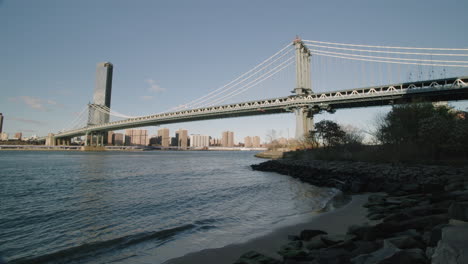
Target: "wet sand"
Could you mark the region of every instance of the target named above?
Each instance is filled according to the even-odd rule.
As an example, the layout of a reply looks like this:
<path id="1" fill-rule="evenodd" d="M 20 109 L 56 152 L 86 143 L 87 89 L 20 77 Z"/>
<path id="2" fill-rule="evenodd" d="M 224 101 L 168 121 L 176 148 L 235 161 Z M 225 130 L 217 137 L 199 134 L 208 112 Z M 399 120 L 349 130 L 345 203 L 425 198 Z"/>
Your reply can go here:
<path id="1" fill-rule="evenodd" d="M 251 250 L 254 250 L 263 254 L 274 258 L 281 259 L 277 252 L 281 246 L 288 242 L 287 235 L 298 235 L 303 229 L 317 229 L 325 231 L 331 234 L 341 234 L 346 233 L 347 229 L 350 225 L 362 224 L 366 222 L 373 222 L 366 219 L 367 209 L 361 206 L 367 202 L 368 194 L 361 194 L 359 195 L 353 195 L 352 199 L 349 203 L 342 207 L 328 212 L 320 213 L 315 216 L 308 222 L 273 230 L 272 233 L 251 240 L 241 244 L 233 244 L 220 248 L 203 250 L 198 252 L 190 253 L 182 257 L 169 260 L 164 264 L 187 264 L 191 263 L 226 264 L 231 264 L 237 260 L 241 255 Z"/>

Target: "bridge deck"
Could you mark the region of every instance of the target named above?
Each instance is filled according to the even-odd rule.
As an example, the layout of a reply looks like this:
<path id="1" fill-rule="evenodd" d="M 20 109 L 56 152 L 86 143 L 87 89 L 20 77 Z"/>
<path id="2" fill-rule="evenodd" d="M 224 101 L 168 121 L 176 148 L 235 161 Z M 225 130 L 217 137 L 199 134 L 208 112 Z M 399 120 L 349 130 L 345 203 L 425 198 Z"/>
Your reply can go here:
<path id="1" fill-rule="evenodd" d="M 90 132 L 101 132 L 146 126 L 153 126 L 174 123 L 235 117 L 283 113 L 289 112 L 298 107 L 307 107 L 318 111 L 327 110 L 397 104 L 419 100 L 424 101 L 452 101 L 468 99 L 468 76 L 459 77 L 439 79 L 371 87 L 305 95 L 296 95 L 285 97 L 208 107 L 152 115 L 111 122 L 105 124 L 89 126 L 84 128 L 63 132 L 55 135 L 56 138 L 80 136 Z"/>

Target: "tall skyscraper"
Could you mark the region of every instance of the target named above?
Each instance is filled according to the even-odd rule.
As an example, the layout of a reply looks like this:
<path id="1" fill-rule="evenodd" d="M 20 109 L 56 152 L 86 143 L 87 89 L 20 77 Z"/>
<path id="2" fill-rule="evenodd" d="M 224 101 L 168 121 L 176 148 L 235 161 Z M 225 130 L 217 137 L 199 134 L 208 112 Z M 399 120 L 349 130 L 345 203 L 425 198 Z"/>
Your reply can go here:
<path id="1" fill-rule="evenodd" d="M 88 124 L 92 125 L 97 124 L 101 124 L 109 122 L 109 113 L 102 111 L 96 109 L 110 108 L 111 104 L 112 77 L 113 73 L 113 65 L 109 62 L 105 62 L 97 64 L 96 75 L 95 88 L 93 98 L 93 102 L 94 108 L 90 106 L 89 113 Z"/>
<path id="2" fill-rule="evenodd" d="M 226 131 L 222 132 L 221 146 L 224 147 L 233 147 L 234 145 L 234 133 L 231 131 Z"/>
<path id="3" fill-rule="evenodd" d="M 1 112 L 0 115 L 0 134 L 4 131 L 2 130 L 3 128 L 3 116 Z"/>
<path id="4" fill-rule="evenodd" d="M 162 147 L 169 147 L 171 139 L 169 135 L 169 129 L 167 128 L 162 128 L 157 131 L 158 140 L 159 142 L 159 138 L 161 143 L 160 143 Z"/>
<path id="5" fill-rule="evenodd" d="M 247 148 L 251 148 L 252 146 L 252 138 L 249 136 L 248 136 L 244 138 L 244 146 Z"/>
<path id="6" fill-rule="evenodd" d="M 186 150 L 188 146 L 188 130 L 182 129 L 178 129 L 180 130 L 176 131 L 176 137 L 178 140 L 178 148 L 181 149 Z"/>
<path id="7" fill-rule="evenodd" d="M 260 146 L 260 137 L 256 136 L 254 136 L 252 140 L 252 147 L 257 148 L 261 147 Z"/>

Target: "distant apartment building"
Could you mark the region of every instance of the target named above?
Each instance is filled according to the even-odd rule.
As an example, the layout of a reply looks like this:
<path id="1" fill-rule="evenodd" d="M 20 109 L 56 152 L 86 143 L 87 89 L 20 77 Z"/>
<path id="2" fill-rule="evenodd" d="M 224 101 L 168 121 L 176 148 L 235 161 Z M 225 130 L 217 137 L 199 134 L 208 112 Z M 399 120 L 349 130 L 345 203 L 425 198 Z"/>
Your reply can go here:
<path id="1" fill-rule="evenodd" d="M 109 131 L 107 137 L 107 145 L 114 145 L 114 137 L 115 133 L 111 131 Z"/>
<path id="2" fill-rule="evenodd" d="M 190 138 L 190 147 L 196 148 L 207 147 L 210 145 L 210 140 L 209 136 L 196 134 L 197 135 L 191 135 Z"/>
<path id="3" fill-rule="evenodd" d="M 125 144 L 129 146 L 145 146 L 149 143 L 147 142 L 148 138 L 147 130 L 131 129 L 127 129 L 125 132 Z"/>
<path id="4" fill-rule="evenodd" d="M 157 131 L 157 135 L 158 139 L 157 140 L 159 144 L 157 145 L 159 145 L 166 148 L 170 146 L 171 142 L 171 139 L 169 135 L 169 129 L 167 128 L 162 128 Z"/>
<path id="5" fill-rule="evenodd" d="M 16 133 L 15 132 L 14 139 L 18 140 L 22 140 L 22 133 L 20 132 Z"/>
<path id="6" fill-rule="evenodd" d="M 113 142 L 112 142 L 114 146 L 123 146 L 124 144 L 124 135 L 121 133 L 114 133 L 113 138 Z"/>
<path id="7" fill-rule="evenodd" d="M 189 142 L 188 141 L 188 130 L 183 129 L 179 129 L 176 133 L 175 138 L 176 138 L 177 146 L 179 149 L 186 150 L 188 146 Z"/>
<path id="8" fill-rule="evenodd" d="M 210 146 L 220 146 L 221 144 L 221 140 L 216 138 L 211 138 L 210 141 Z"/>
<path id="9" fill-rule="evenodd" d="M 0 115 L 0 135 L 3 131 L 3 120 L 4 118 L 1 112 Z"/>
<path id="10" fill-rule="evenodd" d="M 258 136 L 254 136 L 252 140 L 252 146 L 253 148 L 257 148 L 261 147 L 260 141 L 260 137 Z"/>
<path id="11" fill-rule="evenodd" d="M 224 147 L 233 147 L 234 145 L 234 133 L 231 131 L 226 131 L 222 132 L 221 146 Z"/>
<path id="12" fill-rule="evenodd" d="M 252 143 L 252 138 L 249 136 L 248 136 L 244 138 L 244 147 L 249 148 L 251 148 L 253 146 Z"/>
<path id="13" fill-rule="evenodd" d="M 0 140 L 5 141 L 9 140 L 8 139 L 8 133 L 3 132 L 1 133 L 0 134 Z"/>

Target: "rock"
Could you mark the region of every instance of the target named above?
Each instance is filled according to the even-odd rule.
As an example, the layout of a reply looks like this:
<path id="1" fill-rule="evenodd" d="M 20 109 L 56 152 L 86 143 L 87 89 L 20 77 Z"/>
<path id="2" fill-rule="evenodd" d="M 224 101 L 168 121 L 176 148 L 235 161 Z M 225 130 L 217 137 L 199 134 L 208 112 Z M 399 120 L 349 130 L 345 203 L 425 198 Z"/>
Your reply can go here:
<path id="1" fill-rule="evenodd" d="M 327 246 L 327 245 L 323 240 L 322 242 L 321 236 L 323 235 L 317 235 L 309 240 L 309 241 L 304 243 L 305 248 L 311 250 L 323 248 Z"/>
<path id="2" fill-rule="evenodd" d="M 448 210 L 448 214 L 450 218 L 462 221 L 468 221 L 468 202 L 453 202 L 450 206 Z"/>
<path id="3" fill-rule="evenodd" d="M 348 230 L 347 234 L 356 235 L 357 239 L 369 241 L 375 240 L 381 233 L 376 227 L 367 225 L 362 226 L 358 226 L 354 225 L 348 228 Z"/>
<path id="4" fill-rule="evenodd" d="M 386 196 L 382 195 L 373 194 L 368 197 L 368 201 L 373 204 L 384 204 L 386 201 Z"/>
<path id="5" fill-rule="evenodd" d="M 328 264 L 341 264 L 350 263 L 349 260 L 351 253 L 346 250 L 339 248 L 337 249 L 330 249 L 322 250 L 315 256 L 315 260 L 311 263 Z"/>
<path id="6" fill-rule="evenodd" d="M 299 250 L 301 249 L 303 244 L 302 241 L 298 240 L 296 241 L 292 241 L 288 243 L 287 244 L 282 246 L 278 252 L 281 255 L 288 251 Z"/>
<path id="7" fill-rule="evenodd" d="M 329 246 L 345 241 L 349 241 L 354 239 L 358 236 L 349 234 L 347 235 L 322 235 L 321 238 L 322 241 Z"/>
<path id="8" fill-rule="evenodd" d="M 353 193 L 359 193 L 363 191 L 364 191 L 365 184 L 361 182 L 357 181 L 353 181 L 351 184 L 350 191 Z"/>
<path id="9" fill-rule="evenodd" d="M 442 228 L 442 238 L 438 243 L 432 256 L 432 263 L 437 264 L 464 264 L 468 263 L 468 223 L 463 221 L 451 220 L 448 226 Z"/>
<path id="10" fill-rule="evenodd" d="M 427 230 L 431 229 L 438 224 L 447 223 L 449 218 L 446 214 L 438 214 L 436 215 L 429 215 L 415 218 L 399 222 L 393 221 L 384 222 L 377 225 L 376 228 L 380 231 L 385 233 L 398 232 L 409 229 L 423 230 Z"/>
<path id="11" fill-rule="evenodd" d="M 455 182 L 447 184 L 444 188 L 444 190 L 449 192 L 457 190 L 460 190 L 464 188 L 463 182 Z"/>
<path id="12" fill-rule="evenodd" d="M 302 232 L 301 230 L 300 236 L 301 240 L 307 241 L 314 237 L 315 236 L 324 234 L 325 235 L 328 233 L 321 230 L 303 230 Z"/>
<path id="13" fill-rule="evenodd" d="M 394 237 L 387 239 L 384 240 L 384 244 L 387 241 L 391 243 L 395 246 L 401 249 L 405 249 L 416 248 L 422 249 L 426 247 L 423 243 L 414 239 L 413 237 L 409 236 L 397 236 L 399 237 Z"/>
<path id="14" fill-rule="evenodd" d="M 431 259 L 434 253 L 435 249 L 434 247 L 427 247 L 426 250 L 425 255 L 426 253 L 426 258 Z"/>
<path id="15" fill-rule="evenodd" d="M 367 254 L 375 251 L 382 247 L 382 244 L 374 241 L 355 241 L 354 244 L 356 248 L 354 250 L 353 249 L 351 253 L 353 256 L 357 256 L 363 254 Z"/>
<path id="16" fill-rule="evenodd" d="M 417 184 L 404 184 L 401 186 L 401 190 L 405 192 L 413 193 L 418 191 L 419 189 L 419 185 Z"/>
<path id="17" fill-rule="evenodd" d="M 280 261 L 266 256 L 254 251 L 249 251 L 241 256 L 234 264 L 281 264 L 281 262 Z"/>
<path id="18" fill-rule="evenodd" d="M 398 252 L 384 261 L 378 263 L 385 264 L 395 263 L 402 264 L 426 264 L 426 257 L 424 252 L 420 249 L 411 249 L 407 250 L 403 250 Z"/>
<path id="19" fill-rule="evenodd" d="M 424 193 L 431 193 L 440 192 L 444 190 L 444 186 L 443 184 L 433 183 L 424 183 L 426 184 L 422 184 L 421 189 Z"/>
<path id="20" fill-rule="evenodd" d="M 288 240 L 293 241 L 301 240 L 300 239 L 300 237 L 295 235 L 288 235 Z"/>
<path id="21" fill-rule="evenodd" d="M 410 229 L 400 232 L 394 233 L 392 237 L 405 236 L 409 236 L 417 240 L 421 240 L 421 233 L 414 229 Z"/>
<path id="22" fill-rule="evenodd" d="M 288 250 L 286 251 L 281 251 L 277 252 L 286 260 L 286 259 L 301 260 L 305 259 L 308 255 L 307 252 L 306 252 L 302 250 Z"/>
<path id="23" fill-rule="evenodd" d="M 447 226 L 447 224 L 441 224 L 436 226 L 431 230 L 429 231 L 429 235 L 427 243 L 427 245 L 431 247 L 435 247 L 440 240 L 442 236 L 442 228 L 443 228 Z"/>
<path id="24" fill-rule="evenodd" d="M 386 216 L 383 220 L 385 222 L 394 221 L 398 221 L 409 220 L 410 218 L 410 216 L 408 214 L 404 213 L 397 213 Z"/>
<path id="25" fill-rule="evenodd" d="M 392 244 L 387 242 L 384 242 L 384 246 L 380 249 L 371 253 L 367 254 L 360 255 L 351 259 L 351 263 L 356 264 L 370 264 L 385 263 L 384 261 L 390 258 L 396 254 L 397 252 L 402 251 L 396 247 Z M 386 262 L 389 263 L 393 263 L 393 262 Z M 394 263 L 398 263 L 399 262 L 395 262 Z"/>
<path id="26" fill-rule="evenodd" d="M 369 220 L 379 220 L 385 217 L 385 216 L 386 215 L 382 214 L 376 213 L 378 214 L 372 214 L 369 216 L 368 217 Z"/>

